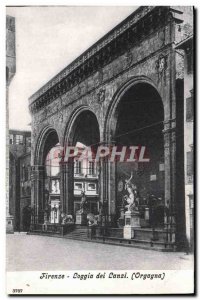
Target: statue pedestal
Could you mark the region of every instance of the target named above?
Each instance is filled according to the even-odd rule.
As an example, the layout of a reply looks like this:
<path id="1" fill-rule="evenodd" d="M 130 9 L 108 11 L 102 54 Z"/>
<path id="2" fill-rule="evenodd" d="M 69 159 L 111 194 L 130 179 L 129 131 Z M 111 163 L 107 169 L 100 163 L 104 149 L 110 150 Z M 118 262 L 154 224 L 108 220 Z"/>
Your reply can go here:
<path id="1" fill-rule="evenodd" d="M 134 238 L 134 228 L 139 228 L 141 227 L 140 222 L 140 217 L 139 212 L 135 211 L 134 212 L 128 211 L 126 212 L 125 213 L 125 221 L 124 232 L 123 232 L 125 240 L 126 239 L 130 239 Z"/>
<path id="2" fill-rule="evenodd" d="M 87 225 L 87 214 L 86 214 L 83 212 L 77 212 L 76 215 L 76 224 L 79 225 Z"/>

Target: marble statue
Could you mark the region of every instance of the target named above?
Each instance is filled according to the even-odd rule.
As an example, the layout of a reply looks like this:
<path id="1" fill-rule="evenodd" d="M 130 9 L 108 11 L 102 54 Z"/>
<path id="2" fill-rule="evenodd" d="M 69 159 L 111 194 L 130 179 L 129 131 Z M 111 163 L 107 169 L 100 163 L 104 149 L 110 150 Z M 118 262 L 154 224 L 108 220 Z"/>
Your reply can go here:
<path id="1" fill-rule="evenodd" d="M 73 217 L 72 215 L 67 215 L 66 213 L 62 212 L 61 215 L 61 224 L 64 224 L 62 225 L 69 223 L 73 223 L 74 222 Z"/>
<path id="2" fill-rule="evenodd" d="M 93 214 L 94 213 L 89 213 L 87 216 L 87 221 L 89 226 L 99 225 L 98 224 L 98 216 Z"/>
<path id="3" fill-rule="evenodd" d="M 129 194 L 124 196 L 124 201 L 125 201 L 129 204 L 125 205 L 125 207 L 127 210 L 128 211 L 133 211 L 138 210 L 137 204 L 135 200 L 136 200 L 137 193 L 136 186 L 135 184 L 131 183 L 132 177 L 133 179 L 133 175 L 132 172 L 130 178 L 125 180 L 125 191 L 126 189 L 128 193 Z"/>
<path id="4" fill-rule="evenodd" d="M 55 194 L 60 194 L 60 189 L 59 180 L 55 179 L 57 180 L 53 180 L 52 183 L 52 192 L 50 193 Z"/>

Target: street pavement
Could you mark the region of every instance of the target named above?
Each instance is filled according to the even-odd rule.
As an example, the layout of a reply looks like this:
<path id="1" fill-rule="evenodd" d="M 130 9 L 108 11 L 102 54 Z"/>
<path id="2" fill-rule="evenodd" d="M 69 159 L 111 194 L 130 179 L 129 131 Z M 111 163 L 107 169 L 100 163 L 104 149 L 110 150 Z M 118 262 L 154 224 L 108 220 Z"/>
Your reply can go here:
<path id="1" fill-rule="evenodd" d="M 193 269 L 193 255 L 180 252 L 161 252 L 150 250 L 145 250 L 136 248 L 105 244 L 74 240 L 62 238 L 31 235 L 27 235 L 24 233 L 18 233 L 14 234 L 6 235 L 6 251 L 7 255 L 6 260 L 7 271 L 20 271 L 63 270 L 131 270 L 135 269 L 142 270 L 186 270 Z"/>

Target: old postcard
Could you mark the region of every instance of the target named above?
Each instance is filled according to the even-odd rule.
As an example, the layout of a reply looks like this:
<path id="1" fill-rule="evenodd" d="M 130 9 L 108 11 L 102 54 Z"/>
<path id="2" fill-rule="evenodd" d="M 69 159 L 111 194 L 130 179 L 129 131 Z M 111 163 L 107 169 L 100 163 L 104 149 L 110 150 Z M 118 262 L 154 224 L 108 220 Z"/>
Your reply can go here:
<path id="1" fill-rule="evenodd" d="M 102 295 L 173 294 L 194 294 L 194 288 L 194 166 L 194 71 L 193 67 L 194 39 L 194 6 L 6 6 L 6 90 L 7 124 L 7 150 L 6 249 L 7 295 L 85 294 Z"/>

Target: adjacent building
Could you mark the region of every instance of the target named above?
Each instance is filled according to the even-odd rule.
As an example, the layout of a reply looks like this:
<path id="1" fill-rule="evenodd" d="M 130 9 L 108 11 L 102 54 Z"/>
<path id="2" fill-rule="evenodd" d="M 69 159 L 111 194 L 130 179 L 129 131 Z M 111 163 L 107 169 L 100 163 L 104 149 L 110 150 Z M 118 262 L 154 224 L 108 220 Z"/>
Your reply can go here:
<path id="1" fill-rule="evenodd" d="M 9 203 L 10 213 L 13 217 L 13 231 L 22 231 L 27 229 L 25 224 L 26 222 L 26 208 L 30 207 L 31 201 L 31 167 L 30 163 L 31 159 L 31 131 L 9 130 L 9 185 Z"/>
<path id="2" fill-rule="evenodd" d="M 84 160 L 80 161 L 77 159 L 74 160 L 74 215 L 80 209 L 80 205 L 82 194 L 83 191 L 87 199 L 87 210 L 92 213 L 96 215 L 99 213 L 99 172 L 97 164 L 93 161 Z"/>
<path id="3" fill-rule="evenodd" d="M 12 207 L 8 204 L 10 204 L 9 197 L 9 183 L 8 185 L 9 179 L 9 131 L 9 87 L 14 75 L 15 75 L 16 69 L 16 62 L 15 41 L 15 18 L 7 15 L 6 18 L 6 178 L 7 182 L 6 189 L 6 232 L 9 233 L 13 233 L 13 222 Z"/>
<path id="4" fill-rule="evenodd" d="M 98 164 L 94 161 L 88 161 L 88 159 L 79 160 L 78 156 L 74 159 L 73 166 L 73 193 L 74 215 L 79 210 L 82 198 L 83 191 L 87 199 L 87 210 L 94 214 L 98 214 L 99 210 L 99 169 Z M 45 207 L 49 207 L 51 205 L 51 201 L 60 201 L 60 173 L 61 161 L 59 153 L 60 153 L 60 144 L 58 144 L 51 149 L 47 155 L 45 162 L 45 194 L 46 200 Z M 83 150 L 85 145 L 81 145 L 79 149 Z"/>
<path id="5" fill-rule="evenodd" d="M 194 51 L 194 44 L 193 35 L 190 31 L 190 34 L 176 46 L 176 50 L 183 50 L 184 60 L 184 162 L 185 170 L 184 168 L 185 178 L 185 205 L 186 227 L 186 235 L 188 243 L 190 248 L 193 249 L 194 245 L 194 109 L 195 105 L 194 100 L 194 65 L 193 61 Z"/>

